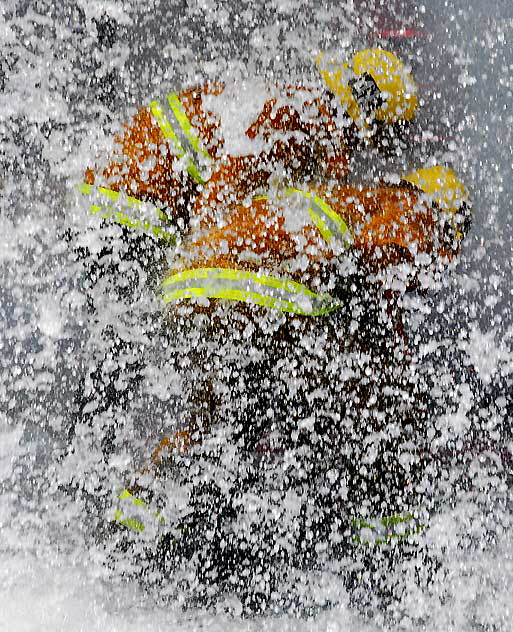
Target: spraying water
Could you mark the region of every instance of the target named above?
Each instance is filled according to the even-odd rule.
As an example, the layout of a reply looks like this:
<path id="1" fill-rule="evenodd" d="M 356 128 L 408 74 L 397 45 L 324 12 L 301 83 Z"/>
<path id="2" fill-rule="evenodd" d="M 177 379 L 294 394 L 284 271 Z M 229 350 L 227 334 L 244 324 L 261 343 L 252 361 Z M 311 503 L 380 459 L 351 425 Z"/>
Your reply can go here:
<path id="1" fill-rule="evenodd" d="M 0 603 L 5 629 L 189 629 L 193 627 L 295 629 L 323 626 L 336 630 L 400 628 L 508 630 L 512 574 L 511 525 L 511 292 L 511 74 L 513 59 L 508 44 L 513 18 L 509 4 L 407 3 L 295 3 L 163 2 L 143 6 L 136 3 L 26 3 L 7 0 L 0 11 L 2 214 L 2 361 L 0 479 L 2 585 Z M 311 84 L 316 81 L 315 55 L 329 50 L 344 58 L 367 45 L 394 50 L 411 68 L 419 89 L 419 114 L 405 145 L 386 156 L 366 151 L 355 156 L 352 171 L 367 183 L 395 177 L 421 165 L 451 164 L 465 181 L 473 201 L 474 219 L 459 262 L 434 278 L 425 276 L 423 293 L 405 294 L 401 306 L 413 361 L 387 371 L 371 362 L 379 328 L 387 327 L 387 314 L 358 306 L 369 325 L 370 342 L 357 350 L 347 342 L 351 318 L 295 331 L 278 315 L 237 314 L 220 307 L 216 315 L 181 308 L 169 327 L 155 289 L 168 262 L 149 236 L 138 258 L 119 226 L 89 215 L 90 201 L 75 191 L 87 168 L 111 150 L 112 137 L 141 105 L 169 91 L 220 79 L 241 87 L 221 114 L 232 121 L 231 149 L 238 147 L 248 108 L 238 117 L 234 103 L 261 99 L 261 83 Z M 361 463 L 378 460 L 380 443 L 356 441 L 350 413 L 345 414 L 350 458 L 358 460 L 352 482 L 339 474 L 352 470 L 336 456 L 320 450 L 311 440 L 332 427 L 333 402 L 342 397 L 332 380 L 343 375 L 346 382 L 366 380 L 371 393 L 389 386 L 388 411 L 400 416 L 399 399 L 415 399 L 416 430 L 408 440 L 435 455 L 418 480 L 413 465 L 407 464 L 413 490 L 404 507 L 416 507 L 425 526 L 408 547 L 366 549 L 348 545 L 340 506 L 333 507 L 333 489 L 345 507 L 370 505 L 367 521 L 378 515 Z M 216 415 L 224 421 L 195 452 L 177 455 L 174 475 L 157 484 L 141 473 L 157 441 L 183 428 L 215 381 Z M 178 525 L 159 560 L 146 553 L 161 526 L 158 518 L 141 533 L 112 537 L 111 527 L 122 489 L 136 483 L 152 497 L 167 525 Z M 223 544 L 215 541 L 220 532 L 196 522 L 183 523 L 193 503 L 196 511 L 223 517 Z M 242 439 L 237 426 L 250 415 L 259 431 Z M 280 365 L 267 341 L 279 331 L 283 346 Z M 398 450 L 390 424 L 381 439 Z M 405 340 L 396 337 L 393 347 L 400 351 Z"/>

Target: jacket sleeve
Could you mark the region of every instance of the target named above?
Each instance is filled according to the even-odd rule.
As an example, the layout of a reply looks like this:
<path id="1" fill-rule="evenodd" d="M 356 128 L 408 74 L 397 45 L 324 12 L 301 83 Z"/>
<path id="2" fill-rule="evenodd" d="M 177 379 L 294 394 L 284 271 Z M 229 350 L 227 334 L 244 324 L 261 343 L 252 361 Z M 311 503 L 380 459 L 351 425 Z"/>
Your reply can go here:
<path id="1" fill-rule="evenodd" d="M 187 174 L 176 169 L 176 160 L 168 143 L 157 124 L 152 118 L 149 108 L 139 109 L 130 122 L 125 124 L 122 132 L 114 138 L 114 150 L 103 165 L 86 171 L 85 178 L 86 183 L 101 185 L 116 191 L 124 190 L 127 194 L 165 209 L 168 216 L 173 219 L 188 220 L 188 206 L 197 186 Z"/>
<path id="2" fill-rule="evenodd" d="M 392 265 L 408 263 L 416 267 L 447 262 L 459 253 L 461 239 L 448 234 L 448 219 L 415 187 L 406 184 L 398 186 L 383 185 L 372 189 L 362 189 L 354 187 L 340 187 L 336 190 L 335 203 L 339 213 L 349 222 L 353 233 L 353 248 L 373 271 Z"/>

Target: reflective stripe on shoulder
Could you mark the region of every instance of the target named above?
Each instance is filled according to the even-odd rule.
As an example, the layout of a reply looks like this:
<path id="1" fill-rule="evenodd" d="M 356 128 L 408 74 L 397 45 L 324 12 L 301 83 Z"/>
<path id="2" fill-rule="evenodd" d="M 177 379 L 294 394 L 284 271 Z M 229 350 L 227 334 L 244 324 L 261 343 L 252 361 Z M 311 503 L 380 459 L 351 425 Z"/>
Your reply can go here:
<path id="1" fill-rule="evenodd" d="M 185 158 L 187 164 L 186 169 L 190 176 L 198 183 L 204 185 L 209 176 L 209 170 L 213 160 L 209 153 L 201 146 L 201 142 L 178 97 L 175 93 L 169 93 L 167 97 L 167 104 L 163 107 L 157 99 L 150 104 L 151 112 L 157 121 L 164 136 L 171 141 L 179 158 Z"/>
<path id="2" fill-rule="evenodd" d="M 150 234 L 155 237 L 166 241 L 173 246 L 176 242 L 176 236 L 166 226 L 168 218 L 164 211 L 153 205 L 142 201 L 130 196 L 123 196 L 120 201 L 120 193 L 101 186 L 97 187 L 83 182 L 77 186 L 78 191 L 83 194 L 96 197 L 95 201 L 91 205 L 89 211 L 91 215 L 98 215 L 103 219 L 110 219 L 121 225 Z M 125 213 L 111 203 L 122 203 L 130 209 L 130 213 Z"/>
<path id="3" fill-rule="evenodd" d="M 342 305 L 328 294 L 318 294 L 313 292 L 304 285 L 290 280 L 236 269 L 218 268 L 199 268 L 180 272 L 167 278 L 162 285 L 163 297 L 166 304 L 186 299 L 206 297 L 204 298 L 223 299 L 251 303 L 284 312 L 308 316 L 319 316 L 335 310 Z"/>

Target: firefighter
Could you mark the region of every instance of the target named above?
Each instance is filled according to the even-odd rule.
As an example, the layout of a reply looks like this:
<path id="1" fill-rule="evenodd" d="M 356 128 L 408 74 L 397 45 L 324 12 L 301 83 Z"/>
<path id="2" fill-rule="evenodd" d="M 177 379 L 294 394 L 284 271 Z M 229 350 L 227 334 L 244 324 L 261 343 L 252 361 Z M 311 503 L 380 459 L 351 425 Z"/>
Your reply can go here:
<path id="1" fill-rule="evenodd" d="M 316 179 L 343 182 L 347 173 L 351 152 L 363 141 L 371 140 L 378 127 L 398 125 L 413 120 L 417 107 L 416 87 L 408 69 L 394 54 L 380 49 L 368 49 L 356 53 L 348 63 L 335 62 L 324 57 L 317 59 L 323 85 L 309 87 L 299 86 L 275 86 L 256 81 L 242 85 L 231 86 L 220 83 L 212 83 L 169 94 L 161 101 L 154 101 L 139 111 L 116 139 L 116 149 L 107 163 L 86 171 L 86 185 L 100 185 L 113 192 L 123 191 L 136 200 L 153 203 L 173 220 L 188 221 L 190 212 L 195 216 L 207 210 L 211 216 L 223 201 L 240 202 L 260 189 L 266 190 L 270 179 L 277 179 L 291 185 Z"/>
<path id="2" fill-rule="evenodd" d="M 170 267 L 161 286 L 167 328 L 166 348 L 177 350 L 172 360 L 183 379 L 185 407 L 183 426 L 175 435 L 155 437 L 155 446 L 135 485 L 122 493 L 114 522 L 140 533 L 156 515 L 154 506 L 148 512 L 145 491 L 149 478 L 158 484 L 173 473 L 177 459 L 190 464 L 198 451 L 222 463 L 221 446 L 230 454 L 256 456 L 257 467 L 241 466 L 234 482 L 219 480 L 219 506 L 209 502 L 196 512 L 219 526 L 199 526 L 207 541 L 219 539 L 214 557 L 227 550 L 222 521 L 238 513 L 233 502 L 266 474 L 266 464 L 276 456 L 294 455 L 294 485 L 302 487 L 317 515 L 308 529 L 323 531 L 327 541 L 343 515 L 352 515 L 358 526 L 368 530 L 369 518 L 384 517 L 376 539 L 390 542 L 399 523 L 403 536 L 417 529 L 405 512 L 416 503 L 426 443 L 426 412 L 402 323 L 400 293 L 418 286 L 420 268 L 442 266 L 457 253 L 469 222 L 468 194 L 452 170 L 441 166 L 417 170 L 393 184 L 351 186 L 346 183 L 351 153 L 365 143 L 381 144 L 384 129 L 404 125 L 413 119 L 418 108 L 414 81 L 404 65 L 391 53 L 377 49 L 359 52 L 345 65 L 321 56 L 317 61 L 324 88 L 252 85 L 236 92 L 227 84 L 210 84 L 174 94 L 139 111 L 116 140 L 117 149 L 107 163 L 87 172 L 82 193 L 100 192 L 100 203 L 91 205 L 91 212 L 121 223 L 127 230 L 140 229 L 173 245 Z M 195 523 L 180 529 L 184 548 L 202 547 Z M 235 553 L 223 572 L 229 574 L 247 553 Z M 203 477 L 192 485 L 191 504 L 198 503 Z M 176 533 L 175 526 L 159 515 L 156 522 Z M 387 276 L 396 270 L 401 282 L 387 285 Z M 219 569 L 219 559 L 201 565 Z"/>

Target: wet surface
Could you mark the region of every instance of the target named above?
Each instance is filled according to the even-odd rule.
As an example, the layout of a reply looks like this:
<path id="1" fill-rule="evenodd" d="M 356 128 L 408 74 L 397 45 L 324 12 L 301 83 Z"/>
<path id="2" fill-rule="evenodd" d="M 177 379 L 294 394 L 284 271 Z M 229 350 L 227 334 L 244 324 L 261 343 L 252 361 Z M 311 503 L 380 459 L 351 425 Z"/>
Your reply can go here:
<path id="1" fill-rule="evenodd" d="M 512 308 L 512 169 L 513 11 L 509 2 L 395 3 L 373 7 L 371 3 L 296 3 L 165 2 L 147 5 L 21 3 L 6 1 L 0 13 L 0 117 L 3 238 L 0 243 L 2 318 L 0 493 L 1 608 L 6 629 L 161 629 L 312 629 L 402 629 L 505 630 L 509 624 L 512 568 L 511 523 Z M 385 609 L 372 599 L 384 588 L 370 582 L 359 607 L 339 572 L 304 570 L 293 583 L 304 588 L 304 602 L 317 604 L 311 611 L 284 600 L 277 615 L 240 620 L 241 602 L 227 598 L 209 612 L 201 605 L 182 613 L 187 594 L 125 581 L 119 571 L 112 572 L 93 535 L 99 521 L 108 516 L 137 454 L 147 454 L 155 426 L 162 435 L 177 426 L 181 376 L 167 363 L 154 318 L 156 299 L 144 290 L 145 266 L 122 269 L 142 279 L 134 313 L 126 312 L 111 286 L 92 287 L 106 315 L 92 320 L 87 303 L 91 288 L 75 236 L 94 227 L 70 191 L 116 128 L 138 104 L 170 88 L 227 75 L 237 81 L 257 73 L 283 80 L 313 80 L 312 52 L 320 49 L 351 50 L 368 43 L 392 48 L 410 64 L 418 83 L 422 107 L 406 150 L 386 159 L 371 155 L 359 157 L 358 172 L 369 179 L 438 161 L 453 165 L 467 185 L 474 203 L 474 222 L 458 267 L 422 297 L 408 298 L 408 331 L 432 397 L 431 422 L 442 467 L 433 474 L 432 493 L 438 499 L 420 544 L 429 554 L 416 563 L 393 566 L 390 583 L 406 576 L 406 589 Z M 80 406 L 87 406 L 95 382 L 87 377 L 99 364 L 130 385 L 139 380 L 137 357 L 146 359 L 143 393 L 118 403 L 119 438 L 109 436 L 113 412 L 91 404 L 74 454 L 67 453 L 69 443 L 77 437 L 74 421 Z M 121 367 L 110 356 L 104 326 L 113 324 L 124 343 Z M 87 244 L 96 253 L 119 242 L 119 232 L 106 230 Z M 105 461 L 104 444 L 128 437 L 136 444 Z"/>

